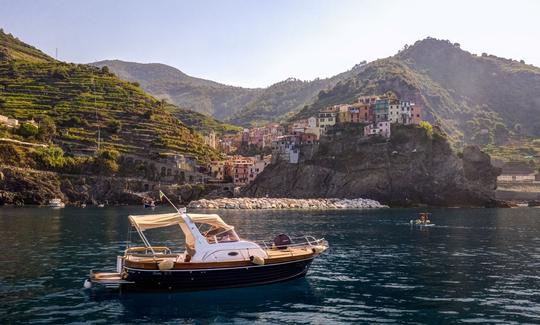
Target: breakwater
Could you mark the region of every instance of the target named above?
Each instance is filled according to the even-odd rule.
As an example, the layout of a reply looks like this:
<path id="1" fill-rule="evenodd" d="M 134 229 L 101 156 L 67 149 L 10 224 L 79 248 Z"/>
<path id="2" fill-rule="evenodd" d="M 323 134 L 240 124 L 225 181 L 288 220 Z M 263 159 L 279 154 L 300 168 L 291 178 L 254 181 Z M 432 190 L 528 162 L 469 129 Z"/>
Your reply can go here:
<path id="1" fill-rule="evenodd" d="M 388 206 L 380 204 L 379 202 L 374 200 L 361 198 L 353 199 L 322 198 L 318 199 L 302 199 L 280 198 L 221 198 L 211 200 L 203 199 L 189 202 L 188 208 L 203 209 L 294 209 L 317 210 L 359 209 L 380 208 L 387 208 Z"/>

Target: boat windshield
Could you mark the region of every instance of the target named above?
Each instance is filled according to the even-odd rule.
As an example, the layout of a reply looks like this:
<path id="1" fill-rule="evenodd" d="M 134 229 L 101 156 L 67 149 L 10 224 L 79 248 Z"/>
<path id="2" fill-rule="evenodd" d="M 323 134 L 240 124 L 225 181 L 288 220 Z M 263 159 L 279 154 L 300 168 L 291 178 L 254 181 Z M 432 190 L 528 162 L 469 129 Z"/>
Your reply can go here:
<path id="1" fill-rule="evenodd" d="M 213 226 L 204 232 L 201 228 L 201 232 L 206 239 L 208 243 L 212 244 L 216 243 L 229 242 L 235 242 L 239 240 L 239 238 L 234 229 L 229 228 L 217 227 Z"/>

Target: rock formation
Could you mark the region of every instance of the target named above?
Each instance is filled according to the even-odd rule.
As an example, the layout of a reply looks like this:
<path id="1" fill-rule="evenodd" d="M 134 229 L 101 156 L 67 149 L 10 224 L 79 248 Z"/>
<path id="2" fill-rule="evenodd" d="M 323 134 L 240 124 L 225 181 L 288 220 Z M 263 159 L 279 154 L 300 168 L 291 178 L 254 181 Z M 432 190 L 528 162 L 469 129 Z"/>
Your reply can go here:
<path id="1" fill-rule="evenodd" d="M 388 141 L 381 138 L 367 139 L 359 135 L 357 129 L 352 135 L 350 130 L 339 130 L 322 139 L 320 144 L 301 147 L 300 163 L 292 164 L 283 161 L 269 166 L 260 174 L 254 182 L 243 191 L 243 196 L 304 198 L 323 197 L 355 198 L 362 197 L 373 199 L 392 206 L 409 206 L 420 205 L 443 206 L 492 206 L 497 204 L 494 195 L 496 187 L 496 177 L 500 171 L 491 165 L 489 156 L 474 147 L 465 147 L 462 160 L 453 152 L 445 136 L 437 128 L 432 135 L 423 128 L 411 126 L 399 126 L 392 129 L 392 138 Z"/>

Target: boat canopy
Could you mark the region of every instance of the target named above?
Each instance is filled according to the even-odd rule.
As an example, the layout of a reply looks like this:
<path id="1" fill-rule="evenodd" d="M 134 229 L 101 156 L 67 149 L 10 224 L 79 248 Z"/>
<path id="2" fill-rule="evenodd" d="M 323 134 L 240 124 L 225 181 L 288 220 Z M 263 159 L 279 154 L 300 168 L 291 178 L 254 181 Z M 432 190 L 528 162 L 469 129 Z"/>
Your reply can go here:
<path id="1" fill-rule="evenodd" d="M 134 226 L 142 231 L 150 229 L 166 227 L 178 224 L 179 225 L 185 224 L 184 219 L 180 213 L 168 213 L 166 214 L 142 215 L 130 215 L 129 220 Z M 215 214 L 187 214 L 193 223 L 199 223 L 208 224 L 216 228 L 220 228 L 228 230 L 235 228 L 227 224 L 223 221 L 219 215 Z"/>

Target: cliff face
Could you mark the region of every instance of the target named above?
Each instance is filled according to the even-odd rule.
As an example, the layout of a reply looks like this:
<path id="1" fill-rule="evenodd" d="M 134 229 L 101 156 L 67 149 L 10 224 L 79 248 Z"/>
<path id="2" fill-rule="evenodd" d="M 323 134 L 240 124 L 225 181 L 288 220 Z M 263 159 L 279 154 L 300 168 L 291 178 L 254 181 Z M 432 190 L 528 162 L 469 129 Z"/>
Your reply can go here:
<path id="1" fill-rule="evenodd" d="M 242 193 L 247 196 L 257 196 L 306 198 L 327 197 L 352 198 L 364 197 L 377 200 L 393 206 L 408 206 L 422 204 L 437 206 L 490 206 L 495 204 L 494 195 L 498 170 L 491 165 L 490 157 L 475 147 L 467 147 L 464 151 L 462 160 L 453 153 L 445 137 L 437 131 L 430 135 L 422 128 L 407 126 L 392 129 L 393 135 L 390 142 L 379 139 L 365 139 L 357 134 L 340 131 L 321 142 L 318 147 L 303 147 L 301 153 L 301 161 L 298 165 L 281 162 L 270 166 Z"/>

